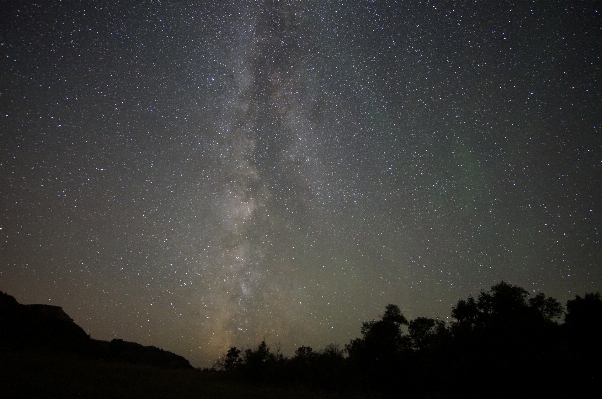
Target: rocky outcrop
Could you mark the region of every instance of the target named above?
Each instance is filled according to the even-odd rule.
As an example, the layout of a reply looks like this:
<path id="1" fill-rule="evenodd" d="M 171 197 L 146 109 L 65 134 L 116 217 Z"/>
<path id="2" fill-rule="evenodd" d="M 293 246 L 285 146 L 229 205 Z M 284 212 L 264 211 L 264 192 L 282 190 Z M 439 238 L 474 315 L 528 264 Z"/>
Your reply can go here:
<path id="1" fill-rule="evenodd" d="M 137 364 L 144 364 L 158 367 L 178 369 L 179 368 L 191 368 L 189 362 L 184 358 L 171 352 L 152 346 L 146 346 L 133 342 L 129 342 L 118 339 L 113 339 L 109 344 L 107 353 L 110 360 L 114 360 Z"/>
<path id="2" fill-rule="evenodd" d="M 61 307 L 41 304 L 31 305 L 21 305 L 11 296 L 0 292 L 0 340 L 21 347 L 35 347 L 39 346 L 72 351 L 84 350 L 89 343 L 89 337 L 83 329 L 79 326 L 65 313 Z"/>
<path id="3" fill-rule="evenodd" d="M 79 354 L 83 356 L 114 361 L 148 365 L 155 367 L 176 369 L 183 368 L 192 368 L 188 360 L 171 352 L 152 346 L 144 346 L 137 343 L 114 339 L 110 342 L 91 339 L 89 335 L 68 316 L 61 307 L 41 304 L 27 305 L 19 304 L 14 297 L 0 291 L 0 343 L 18 348 L 46 348 Z"/>

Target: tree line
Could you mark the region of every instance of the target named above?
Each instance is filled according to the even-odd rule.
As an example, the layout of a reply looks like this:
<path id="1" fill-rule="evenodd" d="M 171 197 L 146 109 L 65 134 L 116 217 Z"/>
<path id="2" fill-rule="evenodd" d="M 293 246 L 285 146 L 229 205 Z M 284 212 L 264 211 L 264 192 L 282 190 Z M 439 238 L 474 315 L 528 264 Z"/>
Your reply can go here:
<path id="1" fill-rule="evenodd" d="M 379 319 L 362 323 L 360 337 L 352 340 L 342 348 L 334 343 L 319 351 L 307 346 L 299 347 L 292 358 L 284 357 L 279 349 L 272 350 L 264 340 L 256 347 L 242 350 L 232 346 L 214 367 L 228 378 L 239 378 L 261 383 L 292 384 L 325 390 L 382 392 L 397 397 L 523 397 L 530 396 L 567 397 L 578 395 L 586 397 L 600 388 L 602 351 L 602 299 L 599 293 L 590 293 L 568 300 L 565 308 L 555 299 L 540 293 L 533 297 L 522 287 L 502 282 L 475 296 L 460 300 L 451 310 L 451 323 L 423 316 L 407 321 L 397 305 L 388 304 Z"/>

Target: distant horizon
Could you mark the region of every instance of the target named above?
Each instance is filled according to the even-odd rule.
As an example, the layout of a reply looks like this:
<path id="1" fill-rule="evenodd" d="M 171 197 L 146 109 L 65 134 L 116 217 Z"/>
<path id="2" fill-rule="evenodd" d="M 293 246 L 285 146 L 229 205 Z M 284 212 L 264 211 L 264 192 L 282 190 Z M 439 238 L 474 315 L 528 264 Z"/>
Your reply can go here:
<path id="1" fill-rule="evenodd" d="M 214 359 L 208 359 L 204 364 L 202 359 L 195 359 L 171 349 L 153 344 L 145 344 L 141 342 L 132 341 L 116 336 L 109 338 L 100 338 L 90 335 L 91 339 L 106 341 L 110 341 L 113 339 L 121 339 L 128 342 L 135 342 L 147 346 L 154 346 L 174 353 L 184 357 L 196 368 L 212 368 L 218 360 L 223 358 L 227 351 L 231 347 L 236 347 L 241 350 L 250 349 L 255 349 L 264 340 L 272 350 L 282 349 L 281 342 L 271 341 L 264 337 L 253 343 L 234 345 L 230 345 L 224 352 Z M 314 351 L 318 352 L 333 344 L 344 350 L 346 345 L 352 339 L 359 337 L 362 323 L 377 319 L 383 315 L 383 310 L 379 314 L 361 321 L 358 325 L 357 332 L 357 336 L 345 342 L 330 342 L 323 345 L 310 345 L 306 343 L 302 343 L 296 346 L 290 353 L 281 350 L 281 353 L 288 358 L 292 357 L 297 349 L 302 346 L 311 347 Z M 559 301 L 563 308 L 563 312 L 557 321 L 561 324 L 564 322 L 564 316 L 566 313 L 566 304 L 568 300 L 573 300 L 576 296 L 583 297 L 587 294 L 592 293 L 599 293 L 599 291 L 594 292 L 585 292 L 573 295 L 565 301 Z M 421 317 L 428 317 L 437 319 L 443 321 L 447 326 L 452 321 L 451 314 L 451 306 L 449 315 L 443 317 L 439 316 L 419 315 L 412 317 L 408 317 L 408 321 Z M 23 305 L 50 305 L 60 307 L 70 317 L 69 312 L 65 311 L 60 304 L 32 303 L 24 303 L 20 301 L 15 297 L 19 303 Z M 479 293 L 483 291 L 488 291 L 490 287 L 480 289 L 478 293 L 471 293 L 457 300 L 467 299 L 470 296 L 477 298 Z M 552 297 L 558 301 L 558 298 L 546 294 L 547 297 Z M 4 293 L 14 297 L 11 293 Z M 452 306 L 458 305 L 456 301 Z M 72 320 L 78 325 L 77 320 Z M 534 297 L 530 293 L 529 298 Z"/>

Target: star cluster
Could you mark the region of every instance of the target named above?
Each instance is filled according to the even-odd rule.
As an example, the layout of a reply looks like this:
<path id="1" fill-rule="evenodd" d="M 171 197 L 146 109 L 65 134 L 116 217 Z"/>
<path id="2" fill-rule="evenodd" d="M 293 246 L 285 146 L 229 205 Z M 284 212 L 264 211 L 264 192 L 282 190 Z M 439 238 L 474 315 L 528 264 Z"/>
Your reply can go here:
<path id="1" fill-rule="evenodd" d="M 455 302 L 503 280 L 565 301 L 574 295 L 602 289 L 602 255 L 600 239 L 602 186 L 602 11 L 593 1 L 573 5 L 546 2 L 350 1 L 206 1 L 86 2 L 69 0 L 58 2 L 14 2 L 3 7 L 0 30 L 0 288 L 24 303 L 58 304 L 95 339 L 121 338 L 178 352 L 198 365 L 208 365 L 231 346 L 254 345 L 264 338 L 290 355 L 300 345 L 344 344 L 359 334 L 360 322 L 375 318 L 388 302 L 398 304 L 406 316 L 446 317 Z"/>

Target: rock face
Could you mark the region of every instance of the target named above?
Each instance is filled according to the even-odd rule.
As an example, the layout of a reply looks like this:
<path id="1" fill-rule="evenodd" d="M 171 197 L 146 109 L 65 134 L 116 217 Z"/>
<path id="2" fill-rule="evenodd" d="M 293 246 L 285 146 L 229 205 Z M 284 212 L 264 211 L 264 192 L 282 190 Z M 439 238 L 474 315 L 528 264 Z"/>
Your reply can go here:
<path id="1" fill-rule="evenodd" d="M 182 368 L 192 368 L 189 362 L 181 356 L 152 346 L 144 346 L 137 343 L 115 339 L 110 342 L 91 339 L 89 335 L 66 314 L 61 307 L 41 304 L 27 305 L 19 304 L 14 297 L 0 291 L 0 343 L 18 348 L 46 348 L 79 354 L 83 356 L 130 363 L 150 365 L 156 367 L 177 369 Z"/>
<path id="2" fill-rule="evenodd" d="M 89 342 L 89 337 L 81 327 L 74 323 L 72 319 L 59 306 L 43 305 L 21 305 L 10 295 L 0 292 L 0 340 L 13 344 L 19 347 L 47 347 L 72 351 L 77 351 L 85 349 Z"/>
<path id="3" fill-rule="evenodd" d="M 145 364 L 158 367 L 171 368 L 191 368 L 189 362 L 183 357 L 153 346 L 144 346 L 134 342 L 129 342 L 118 339 L 113 339 L 108 346 L 108 351 L 109 359 L 138 364 Z"/>

